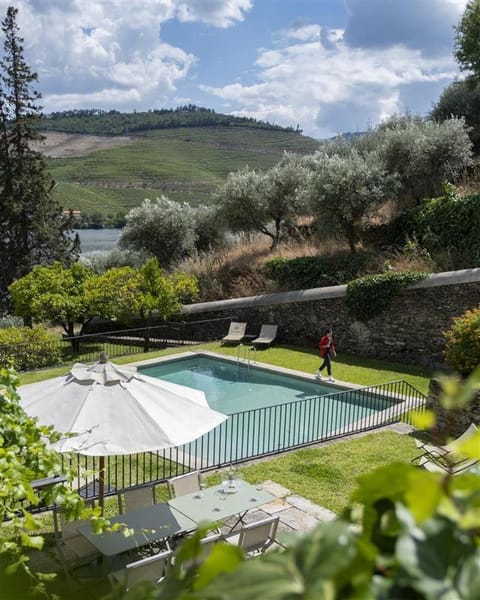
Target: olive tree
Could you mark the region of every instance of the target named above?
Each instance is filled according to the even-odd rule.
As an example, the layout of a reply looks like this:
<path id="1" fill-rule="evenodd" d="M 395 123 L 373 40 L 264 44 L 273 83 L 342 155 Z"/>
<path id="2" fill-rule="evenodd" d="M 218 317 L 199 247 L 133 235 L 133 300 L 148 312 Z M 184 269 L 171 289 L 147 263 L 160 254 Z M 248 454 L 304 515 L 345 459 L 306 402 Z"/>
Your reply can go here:
<path id="1" fill-rule="evenodd" d="M 257 172 L 247 167 L 239 171 L 229 174 L 225 183 L 217 192 L 216 197 L 227 222 L 232 231 L 258 232 L 267 236 L 271 239 L 273 249 L 280 239 L 283 227 L 298 210 L 298 189 L 305 176 L 305 170 L 300 159 L 294 155 L 286 154 L 278 164 L 265 173 Z"/>
<path id="2" fill-rule="evenodd" d="M 168 268 L 195 251 L 195 210 L 186 203 L 178 203 L 168 199 L 165 195 L 155 200 L 145 199 L 141 205 L 129 211 L 126 217 L 126 224 L 118 245 L 126 250 L 145 251 L 156 258 L 164 268 Z"/>
<path id="3" fill-rule="evenodd" d="M 399 200 L 415 204 L 424 198 L 440 196 L 446 183 L 455 183 L 471 163 L 472 153 L 472 144 L 463 119 L 453 118 L 440 122 L 430 121 L 419 117 L 405 116 L 403 117 L 394 117 L 378 126 L 372 134 L 373 140 L 376 144 L 376 151 L 387 173 L 398 175 L 399 185 L 397 196 Z"/>
<path id="4" fill-rule="evenodd" d="M 311 171 L 303 195 L 304 200 L 310 208 L 313 215 L 317 217 L 320 229 L 327 235 L 339 235 L 347 241 L 352 254 L 356 254 L 356 246 L 361 241 L 362 231 L 373 211 L 394 192 L 396 185 L 395 178 L 386 172 L 377 154 L 373 153 L 363 156 L 353 149 L 346 156 L 328 155 L 320 152 L 310 158 L 308 163 Z"/>
<path id="5" fill-rule="evenodd" d="M 460 80 L 452 83 L 444 89 L 438 101 L 434 106 L 430 114 L 431 119 L 442 122 L 452 117 L 463 118 L 468 129 L 469 135 L 476 153 L 480 151 L 480 82 L 473 85 L 468 84 L 466 80 Z"/>

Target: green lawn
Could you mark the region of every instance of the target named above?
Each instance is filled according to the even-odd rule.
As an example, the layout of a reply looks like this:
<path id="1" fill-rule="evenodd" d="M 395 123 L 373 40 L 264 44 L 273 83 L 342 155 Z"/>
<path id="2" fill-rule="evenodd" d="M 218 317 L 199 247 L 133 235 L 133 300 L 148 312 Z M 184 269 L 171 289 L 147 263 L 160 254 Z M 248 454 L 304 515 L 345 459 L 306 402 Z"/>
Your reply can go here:
<path id="1" fill-rule="evenodd" d="M 333 363 L 332 369 L 334 377 L 338 380 L 366 386 L 380 384 L 398 380 L 404 380 L 423 393 L 427 394 L 431 372 L 421 367 L 366 358 L 349 355 L 339 354 Z M 314 374 L 320 363 L 318 352 L 314 349 L 295 346 L 274 346 L 268 349 L 257 351 L 256 358 L 258 362 L 274 365 Z M 219 342 L 214 342 L 193 347 L 185 347 L 165 350 L 117 358 L 113 361 L 122 364 L 195 350 L 208 350 L 222 354 L 237 357 L 238 348 L 229 346 L 221 346 Z M 20 380 L 22 384 L 43 380 L 52 377 L 65 374 L 68 370 L 68 366 L 25 373 L 20 374 Z"/>

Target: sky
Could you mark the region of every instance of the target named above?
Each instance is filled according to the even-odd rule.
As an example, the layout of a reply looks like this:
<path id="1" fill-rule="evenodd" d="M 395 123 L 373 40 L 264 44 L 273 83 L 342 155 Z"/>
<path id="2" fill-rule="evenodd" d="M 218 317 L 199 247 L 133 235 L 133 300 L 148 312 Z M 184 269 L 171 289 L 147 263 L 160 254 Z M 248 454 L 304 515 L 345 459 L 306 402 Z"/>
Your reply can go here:
<path id="1" fill-rule="evenodd" d="M 300 127 L 306 135 L 321 139 L 349 131 L 363 131 L 393 114 L 427 114 L 446 86 L 460 75 L 453 57 L 454 30 L 468 0 L 0 0 L 0 13 L 3 19 L 9 4 L 19 9 L 17 20 L 24 42 L 24 55 L 29 65 L 38 75 L 37 89 L 41 92 L 44 113 L 85 108 L 114 109 L 126 112 L 175 107 L 189 103 L 213 109 L 217 112 L 251 117 L 284 126 Z"/>

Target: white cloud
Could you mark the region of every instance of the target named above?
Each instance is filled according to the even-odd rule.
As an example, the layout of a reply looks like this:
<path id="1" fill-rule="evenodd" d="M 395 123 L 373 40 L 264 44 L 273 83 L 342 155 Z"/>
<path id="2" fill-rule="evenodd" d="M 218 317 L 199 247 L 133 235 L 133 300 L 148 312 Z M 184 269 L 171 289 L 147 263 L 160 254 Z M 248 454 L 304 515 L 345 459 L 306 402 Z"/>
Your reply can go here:
<path id="1" fill-rule="evenodd" d="M 17 21 L 25 42 L 24 46 L 27 61 L 38 74 L 45 110 L 80 107 L 102 106 L 127 110 L 159 107 L 188 75 L 198 58 L 180 48 L 161 42 L 161 25 L 169 20 L 196 21 L 223 28 L 242 20 L 252 6 L 252 0 L 129 0 L 18 0 L 15 4 L 19 11 Z M 3 17 L 12 0 L 0 0 L 0 13 Z"/>
<path id="2" fill-rule="evenodd" d="M 346 0 L 349 11 L 349 20 L 345 31 L 328 29 L 318 24 L 302 25 L 289 30 L 284 38 L 284 46 L 260 51 L 256 64 L 257 83 L 250 85 L 202 86 L 203 90 L 225 101 L 236 114 L 253 116 L 285 125 L 300 125 L 307 133 L 316 137 L 326 137 L 348 130 L 362 130 L 393 114 L 407 111 L 426 112 L 443 88 L 459 73 L 452 57 L 453 29 L 465 5 L 464 0 Z M 361 25 L 368 26 L 374 33 L 373 37 L 364 36 Z M 433 30 L 440 25 L 442 37 Z"/>
<path id="3" fill-rule="evenodd" d="M 200 21 L 220 27 L 229 27 L 237 21 L 242 21 L 247 13 L 251 10 L 253 4 L 252 0 L 193 0 L 187 1 L 179 0 L 176 4 L 176 12 L 177 16 L 180 21 Z"/>
<path id="4" fill-rule="evenodd" d="M 280 49 L 263 51 L 257 61 L 259 83 L 247 87 L 237 83 L 222 87 L 201 87 L 206 91 L 241 107 L 237 112 L 243 115 L 252 114 L 257 118 L 278 122 L 284 125 L 294 125 L 315 121 L 317 125 L 309 128 L 309 133 L 321 137 L 337 134 L 335 112 L 343 112 L 343 122 L 350 110 L 354 109 L 353 119 L 346 119 L 361 129 L 366 128 L 370 121 L 375 122 L 389 114 L 402 111 L 400 89 L 406 85 L 450 80 L 456 73 L 453 61 L 425 57 L 418 51 L 396 46 L 383 50 L 372 50 L 352 49 L 342 43 L 337 43 L 334 50 L 327 49 L 318 41 L 302 44 L 296 44 Z"/>

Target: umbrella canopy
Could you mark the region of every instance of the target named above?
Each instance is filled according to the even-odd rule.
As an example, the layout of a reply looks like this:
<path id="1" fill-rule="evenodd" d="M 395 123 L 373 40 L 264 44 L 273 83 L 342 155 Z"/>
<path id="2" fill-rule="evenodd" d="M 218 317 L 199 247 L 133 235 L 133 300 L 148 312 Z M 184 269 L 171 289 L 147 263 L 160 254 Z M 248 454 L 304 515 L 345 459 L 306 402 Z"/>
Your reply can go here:
<path id="1" fill-rule="evenodd" d="M 42 425 L 52 425 L 57 432 L 77 435 L 63 438 L 53 446 L 58 452 L 74 452 L 85 455 L 96 456 L 121 455 L 179 446 L 200 437 L 225 420 L 226 416 L 210 408 L 203 392 L 139 374 L 136 367 L 115 365 L 104 358 L 91 367 L 77 362 L 66 376 L 54 378 L 46 381 L 20 386 L 19 392 L 23 409 L 31 416 L 37 417 Z"/>

